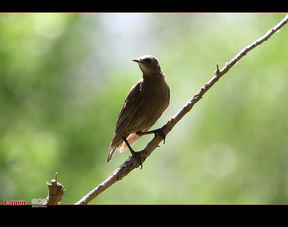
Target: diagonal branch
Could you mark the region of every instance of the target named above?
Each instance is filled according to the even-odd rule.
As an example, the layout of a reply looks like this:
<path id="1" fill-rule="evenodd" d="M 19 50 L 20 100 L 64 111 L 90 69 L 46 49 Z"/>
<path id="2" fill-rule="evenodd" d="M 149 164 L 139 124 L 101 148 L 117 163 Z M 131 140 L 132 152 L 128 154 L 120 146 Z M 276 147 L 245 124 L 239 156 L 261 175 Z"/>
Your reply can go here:
<path id="1" fill-rule="evenodd" d="M 286 17 L 264 35 L 246 47 L 242 50 L 233 58 L 221 69 L 219 69 L 218 65 L 215 73 L 211 79 L 194 95 L 192 99 L 187 102 L 179 111 L 175 116 L 174 116 L 162 127 L 165 137 L 173 128 L 193 107 L 213 85 L 224 75 L 243 57 L 250 51 L 261 44 L 265 41 L 269 39 L 273 34 L 281 29 L 288 21 L 288 14 Z M 122 164 L 103 182 L 91 191 L 75 204 L 87 204 L 99 194 L 111 186 L 111 185 L 120 180 L 127 175 L 134 169 L 139 167 L 139 161 L 131 157 Z M 142 164 L 146 159 L 158 146 L 163 139 L 159 134 L 155 134 L 154 138 L 149 142 L 143 151 L 141 151 L 141 158 Z"/>

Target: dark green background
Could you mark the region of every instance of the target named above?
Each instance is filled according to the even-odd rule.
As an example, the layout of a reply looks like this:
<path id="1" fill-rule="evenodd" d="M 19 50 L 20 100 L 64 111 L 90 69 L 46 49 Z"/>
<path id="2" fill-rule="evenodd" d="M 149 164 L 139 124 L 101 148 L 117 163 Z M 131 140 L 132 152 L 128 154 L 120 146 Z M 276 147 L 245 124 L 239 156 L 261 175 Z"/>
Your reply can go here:
<path id="1" fill-rule="evenodd" d="M 146 54 L 151 54 L 157 57 L 166 75 L 171 91 L 170 106 L 153 128 L 160 127 L 182 107 L 212 76 L 218 63 L 220 68 L 243 48 L 263 35 L 283 18 L 286 14 L 243 14 L 199 13 L 171 14 L 161 13 L 157 14 L 75 13 L 1 13 L 0 18 L 0 202 L 4 200 L 24 200 L 29 204 L 33 198 L 44 198 L 48 195 L 46 182 L 52 179 L 58 170 L 58 180 L 65 186 L 66 191 L 61 202 L 65 204 L 72 204 L 109 176 L 130 154 L 117 152 L 110 163 L 106 163 L 108 149 L 119 110 L 130 88 L 141 76 L 139 68 L 131 59 Z M 185 116 L 167 137 L 166 144 L 157 149 L 146 161 L 142 170 L 137 169 L 92 201 L 97 204 L 215 204 L 288 203 L 288 91 L 288 28 L 287 26 L 246 56 L 206 94 L 190 113 Z M 134 148 L 141 150 L 153 135 L 142 138 Z"/>

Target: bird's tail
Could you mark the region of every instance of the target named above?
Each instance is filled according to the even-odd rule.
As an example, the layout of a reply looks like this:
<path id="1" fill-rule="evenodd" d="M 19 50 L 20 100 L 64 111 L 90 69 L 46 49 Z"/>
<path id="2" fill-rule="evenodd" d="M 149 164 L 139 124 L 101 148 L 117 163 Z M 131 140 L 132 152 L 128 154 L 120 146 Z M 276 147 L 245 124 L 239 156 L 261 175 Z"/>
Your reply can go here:
<path id="1" fill-rule="evenodd" d="M 109 153 L 108 151 L 108 156 L 107 163 L 110 161 L 116 149 L 116 146 L 110 146 Z"/>

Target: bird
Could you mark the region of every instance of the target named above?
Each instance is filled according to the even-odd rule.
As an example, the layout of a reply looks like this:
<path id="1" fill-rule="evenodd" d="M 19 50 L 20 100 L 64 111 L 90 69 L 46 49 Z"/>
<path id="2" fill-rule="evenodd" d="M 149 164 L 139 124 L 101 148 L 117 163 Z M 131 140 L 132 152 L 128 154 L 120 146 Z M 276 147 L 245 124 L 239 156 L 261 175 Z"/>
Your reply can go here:
<path id="1" fill-rule="evenodd" d="M 122 152 L 129 149 L 133 156 L 137 154 L 131 147 L 141 136 L 152 133 L 161 132 L 161 129 L 150 131 L 148 131 L 161 116 L 162 114 L 168 106 L 170 101 L 170 90 L 168 85 L 165 80 L 165 76 L 156 57 L 149 55 L 145 55 L 131 60 L 138 63 L 140 69 L 142 72 L 142 77 L 130 90 L 119 113 L 112 139 L 109 149 L 107 163 L 110 161 L 116 149 Z M 165 139 L 163 132 L 161 133 Z"/>

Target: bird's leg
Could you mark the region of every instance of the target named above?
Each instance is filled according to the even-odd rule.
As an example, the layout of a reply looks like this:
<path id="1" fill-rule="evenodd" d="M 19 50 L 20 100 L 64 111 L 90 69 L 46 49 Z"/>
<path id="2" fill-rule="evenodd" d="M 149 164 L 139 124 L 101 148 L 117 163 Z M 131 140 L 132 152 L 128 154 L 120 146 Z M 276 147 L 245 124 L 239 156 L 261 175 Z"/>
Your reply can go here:
<path id="1" fill-rule="evenodd" d="M 164 145 L 165 144 L 165 140 L 166 136 L 163 131 L 163 128 L 159 128 L 154 130 L 148 131 L 143 131 L 145 132 L 139 131 L 137 131 L 136 134 L 140 136 L 154 133 L 155 135 L 157 134 L 161 136 L 163 140 Z"/>
<path id="2" fill-rule="evenodd" d="M 133 150 L 133 149 L 130 145 L 126 138 L 124 137 L 122 138 L 125 143 L 129 149 L 132 155 L 132 157 L 133 157 L 139 162 L 141 167 L 140 168 L 141 170 L 143 166 L 142 165 L 141 155 L 140 153 L 142 152 L 137 152 Z"/>

